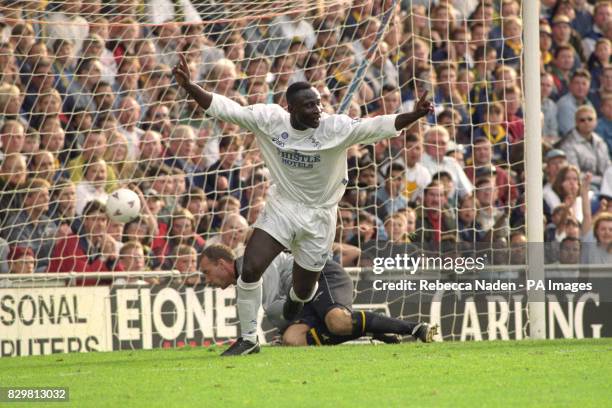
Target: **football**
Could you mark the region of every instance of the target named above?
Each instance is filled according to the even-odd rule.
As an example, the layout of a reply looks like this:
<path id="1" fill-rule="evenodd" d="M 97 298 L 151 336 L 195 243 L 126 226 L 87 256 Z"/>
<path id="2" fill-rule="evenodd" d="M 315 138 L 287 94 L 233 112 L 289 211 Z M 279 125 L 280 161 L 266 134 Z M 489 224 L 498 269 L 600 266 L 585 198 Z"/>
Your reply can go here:
<path id="1" fill-rule="evenodd" d="M 125 188 L 121 188 L 112 192 L 108 197 L 106 208 L 107 214 L 113 221 L 125 223 L 129 222 L 135 218 L 140 214 L 141 204 L 139 196 L 132 190 Z"/>

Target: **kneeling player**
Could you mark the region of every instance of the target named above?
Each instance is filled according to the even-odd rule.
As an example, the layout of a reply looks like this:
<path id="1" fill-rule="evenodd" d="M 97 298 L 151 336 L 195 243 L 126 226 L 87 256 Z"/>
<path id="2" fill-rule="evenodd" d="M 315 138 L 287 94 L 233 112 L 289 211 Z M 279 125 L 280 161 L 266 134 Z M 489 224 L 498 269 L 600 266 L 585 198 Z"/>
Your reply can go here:
<path id="1" fill-rule="evenodd" d="M 311 345 L 327 345 L 338 344 L 368 335 L 375 339 L 390 343 L 399 341 L 398 335 L 411 335 L 424 342 L 432 342 L 438 326 L 431 326 L 426 323 L 414 323 L 366 311 L 351 311 L 353 287 L 350 278 L 341 265 L 332 261 L 326 263 L 320 275 L 318 289 L 312 301 L 306 305 L 296 320 L 289 322 L 283 318 L 283 309 L 292 281 L 293 256 L 283 252 L 276 257 L 264 273 L 263 290 L 263 307 L 270 322 L 283 333 L 282 341 L 284 345 L 300 346 Z M 236 258 L 232 250 L 225 245 L 212 245 L 204 250 L 200 267 L 206 278 L 206 282 L 212 286 L 224 288 L 236 283 L 242 269 L 242 258 Z"/>

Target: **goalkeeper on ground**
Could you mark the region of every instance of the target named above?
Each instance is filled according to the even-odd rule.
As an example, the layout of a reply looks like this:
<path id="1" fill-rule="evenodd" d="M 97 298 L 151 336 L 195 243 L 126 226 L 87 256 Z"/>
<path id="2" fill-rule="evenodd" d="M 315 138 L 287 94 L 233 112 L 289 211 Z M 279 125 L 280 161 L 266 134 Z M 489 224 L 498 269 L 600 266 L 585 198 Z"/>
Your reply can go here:
<path id="1" fill-rule="evenodd" d="M 426 323 L 416 323 L 390 317 L 377 313 L 365 311 L 352 311 L 353 286 L 349 276 L 339 263 L 327 260 L 319 279 L 317 291 L 312 301 L 306 304 L 297 318 L 292 321 L 285 320 L 283 316 L 283 307 L 292 283 L 293 255 L 282 251 L 272 262 L 263 274 L 263 307 L 268 319 L 282 334 L 282 345 L 300 346 L 311 345 L 334 345 L 366 336 L 389 343 L 396 343 L 400 341 L 400 336 L 409 335 L 424 342 L 432 342 L 438 326 L 431 326 Z M 235 284 L 242 270 L 242 257 L 237 258 L 229 247 L 221 244 L 214 244 L 204 249 L 199 267 L 209 285 L 224 288 Z"/>

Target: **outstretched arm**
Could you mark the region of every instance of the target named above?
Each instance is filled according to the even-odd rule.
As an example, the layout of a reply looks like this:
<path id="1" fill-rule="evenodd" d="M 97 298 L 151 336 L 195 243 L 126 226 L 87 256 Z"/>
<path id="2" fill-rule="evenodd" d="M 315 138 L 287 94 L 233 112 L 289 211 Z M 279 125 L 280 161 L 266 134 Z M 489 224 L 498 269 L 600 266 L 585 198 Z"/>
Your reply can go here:
<path id="1" fill-rule="evenodd" d="M 416 103 L 412 112 L 397 114 L 395 122 L 395 128 L 399 131 L 409 126 L 415 122 L 422 117 L 423 117 L 434 111 L 434 107 L 432 102 L 426 99 L 429 92 L 425 91 Z"/>
<path id="2" fill-rule="evenodd" d="M 179 53 L 179 63 L 174 67 L 173 72 L 175 78 L 178 84 L 187 91 L 188 94 L 205 110 L 209 108 L 211 104 L 213 95 L 202 88 L 191 80 L 190 73 L 187 62 L 184 56 Z"/>

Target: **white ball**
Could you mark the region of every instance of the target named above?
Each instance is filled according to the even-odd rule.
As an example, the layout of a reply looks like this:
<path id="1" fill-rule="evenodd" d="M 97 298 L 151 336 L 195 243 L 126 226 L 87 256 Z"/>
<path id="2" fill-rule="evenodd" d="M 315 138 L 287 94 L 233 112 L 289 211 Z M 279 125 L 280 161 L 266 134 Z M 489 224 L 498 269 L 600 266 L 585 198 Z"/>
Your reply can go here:
<path id="1" fill-rule="evenodd" d="M 126 223 L 131 221 L 137 217 L 140 213 L 141 207 L 140 197 L 132 190 L 125 188 L 120 188 L 120 189 L 113 191 L 108 197 L 106 204 L 106 210 L 107 214 L 113 221 L 117 222 Z"/>

